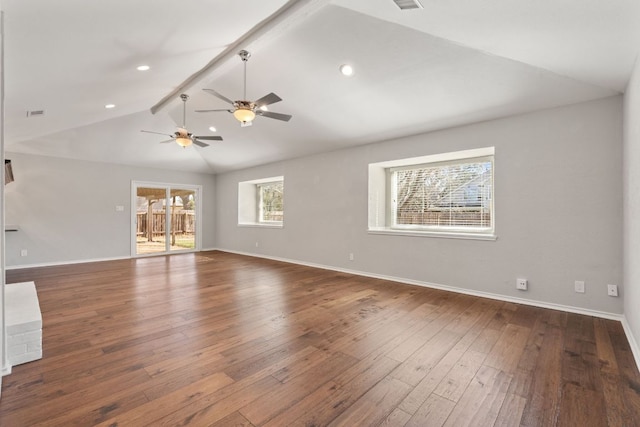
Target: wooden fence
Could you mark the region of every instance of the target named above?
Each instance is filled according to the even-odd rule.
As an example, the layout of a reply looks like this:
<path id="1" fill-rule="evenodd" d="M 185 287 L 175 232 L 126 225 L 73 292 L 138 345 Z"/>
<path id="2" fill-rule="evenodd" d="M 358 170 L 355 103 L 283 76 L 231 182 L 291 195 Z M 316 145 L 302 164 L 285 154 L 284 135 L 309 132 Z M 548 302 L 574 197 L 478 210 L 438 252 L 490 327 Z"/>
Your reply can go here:
<path id="1" fill-rule="evenodd" d="M 195 213 L 192 211 L 179 211 L 172 214 L 171 215 L 172 232 L 178 234 L 187 234 L 195 232 Z M 165 235 L 165 220 L 166 216 L 164 211 L 154 211 L 152 218 L 152 231 L 153 235 Z M 147 216 L 147 212 L 137 212 L 137 235 L 142 236 L 147 235 L 148 225 Z"/>

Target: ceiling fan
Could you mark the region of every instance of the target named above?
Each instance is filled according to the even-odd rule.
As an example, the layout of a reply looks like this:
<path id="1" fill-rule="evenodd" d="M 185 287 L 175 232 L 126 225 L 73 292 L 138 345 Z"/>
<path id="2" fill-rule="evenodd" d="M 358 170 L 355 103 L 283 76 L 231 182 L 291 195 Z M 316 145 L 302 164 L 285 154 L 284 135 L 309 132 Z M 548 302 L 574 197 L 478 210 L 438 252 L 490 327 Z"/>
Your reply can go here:
<path id="1" fill-rule="evenodd" d="M 292 116 L 287 114 L 272 112 L 267 110 L 265 106 L 278 102 L 282 100 L 279 96 L 274 93 L 270 93 L 255 101 L 250 101 L 246 100 L 246 74 L 247 62 L 251 55 L 247 50 L 241 50 L 238 54 L 244 64 L 244 85 L 243 100 L 233 101 L 212 89 L 202 89 L 205 91 L 230 104 L 235 108 L 231 109 L 196 110 L 196 112 L 215 112 L 226 111 L 232 113 L 237 120 L 241 122 L 241 126 L 251 126 L 253 120 L 257 115 L 283 121 L 289 121 Z"/>
<path id="2" fill-rule="evenodd" d="M 183 116 L 182 127 L 178 127 L 174 134 L 169 134 L 144 130 L 140 130 L 142 132 L 168 136 L 172 139 L 160 142 L 162 143 L 175 142 L 182 147 L 185 148 L 193 144 L 203 148 L 210 145 L 202 141 L 204 140 L 213 141 L 221 141 L 224 139 L 220 136 L 195 136 L 187 131 L 186 126 L 186 103 L 190 96 L 181 93 L 180 98 L 183 102 Z"/>

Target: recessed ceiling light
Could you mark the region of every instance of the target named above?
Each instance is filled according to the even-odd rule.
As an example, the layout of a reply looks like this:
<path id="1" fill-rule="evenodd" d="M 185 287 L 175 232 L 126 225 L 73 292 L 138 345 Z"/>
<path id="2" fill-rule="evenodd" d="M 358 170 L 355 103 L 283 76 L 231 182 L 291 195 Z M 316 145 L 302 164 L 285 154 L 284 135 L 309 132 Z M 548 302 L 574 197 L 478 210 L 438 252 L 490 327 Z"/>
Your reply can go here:
<path id="1" fill-rule="evenodd" d="M 262 105 L 260 108 L 259 106 L 260 110 L 264 111 L 268 111 L 268 109 L 267 105 Z"/>
<path id="2" fill-rule="evenodd" d="M 109 109 L 115 108 L 116 105 L 114 104 L 106 104 L 104 107 L 104 108 Z"/>
<path id="3" fill-rule="evenodd" d="M 339 67 L 341 73 L 346 76 L 350 76 L 353 75 L 354 71 L 353 67 L 350 65 L 348 64 L 344 64 Z"/>
<path id="4" fill-rule="evenodd" d="M 216 132 L 217 130 L 214 126 L 210 126 L 209 129 L 211 132 Z"/>
<path id="5" fill-rule="evenodd" d="M 146 71 L 150 69 L 150 66 L 146 65 L 141 65 L 137 67 L 137 70 L 140 71 Z"/>

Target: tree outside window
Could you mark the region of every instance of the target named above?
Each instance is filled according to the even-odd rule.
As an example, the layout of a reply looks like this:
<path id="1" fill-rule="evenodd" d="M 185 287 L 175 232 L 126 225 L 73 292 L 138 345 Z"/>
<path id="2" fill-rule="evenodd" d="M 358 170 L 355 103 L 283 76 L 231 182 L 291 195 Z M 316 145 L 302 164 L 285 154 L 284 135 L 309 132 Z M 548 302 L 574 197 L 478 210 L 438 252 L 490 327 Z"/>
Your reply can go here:
<path id="1" fill-rule="evenodd" d="M 263 183 L 257 184 L 259 197 L 258 214 L 259 222 L 282 223 L 284 214 L 283 195 L 283 181 L 277 181 L 279 182 Z"/>
<path id="2" fill-rule="evenodd" d="M 395 193 L 392 197 L 393 226 L 399 227 L 436 228 L 469 228 L 482 229 L 492 227 L 492 160 L 482 160 L 407 167 L 391 171 Z"/>

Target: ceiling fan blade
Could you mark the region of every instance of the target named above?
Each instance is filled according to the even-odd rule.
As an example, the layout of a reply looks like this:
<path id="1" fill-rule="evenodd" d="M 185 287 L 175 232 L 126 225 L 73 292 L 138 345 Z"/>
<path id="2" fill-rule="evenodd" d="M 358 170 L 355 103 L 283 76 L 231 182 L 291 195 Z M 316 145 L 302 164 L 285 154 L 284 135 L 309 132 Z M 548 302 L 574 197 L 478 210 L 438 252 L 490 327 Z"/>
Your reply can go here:
<path id="1" fill-rule="evenodd" d="M 256 106 L 258 108 L 278 102 L 283 100 L 280 97 L 274 93 L 270 93 L 255 101 L 254 103 Z"/>
<path id="2" fill-rule="evenodd" d="M 233 110 L 225 109 L 209 109 L 207 110 L 196 110 L 194 111 L 199 113 L 212 112 L 221 112 L 223 111 L 231 113 L 233 112 Z"/>
<path id="3" fill-rule="evenodd" d="M 176 140 L 174 139 L 170 139 L 168 140 L 162 141 L 159 143 L 168 143 L 173 142 Z"/>
<path id="4" fill-rule="evenodd" d="M 256 115 L 260 115 L 261 116 L 288 122 L 292 117 L 292 115 L 285 114 L 273 112 L 268 111 L 256 110 Z"/>
<path id="5" fill-rule="evenodd" d="M 202 89 L 205 91 L 228 103 L 233 105 L 234 103 L 234 102 L 212 89 Z"/>
<path id="6" fill-rule="evenodd" d="M 202 140 L 223 141 L 222 140 L 224 139 L 220 136 L 194 136 L 194 138 Z"/>
<path id="7" fill-rule="evenodd" d="M 193 144 L 203 148 L 209 146 L 209 144 L 203 142 L 195 138 L 192 139 Z"/>
<path id="8" fill-rule="evenodd" d="M 141 130 L 141 132 L 146 133 L 156 134 L 166 136 L 173 137 L 173 135 L 165 133 L 154 132 L 154 131 Z"/>

